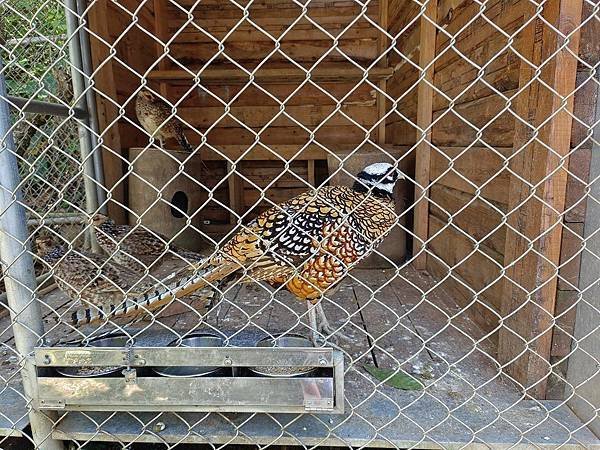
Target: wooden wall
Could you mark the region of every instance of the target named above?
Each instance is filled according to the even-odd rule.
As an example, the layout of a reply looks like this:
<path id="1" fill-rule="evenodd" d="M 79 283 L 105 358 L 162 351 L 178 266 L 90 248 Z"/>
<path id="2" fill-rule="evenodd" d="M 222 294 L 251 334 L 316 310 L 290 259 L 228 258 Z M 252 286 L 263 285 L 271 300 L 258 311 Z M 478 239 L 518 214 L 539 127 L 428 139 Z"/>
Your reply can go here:
<path id="1" fill-rule="evenodd" d="M 169 2 L 167 7 L 169 36 L 176 36 L 170 46 L 170 55 L 163 69 L 177 69 L 183 66 L 195 71 L 201 69 L 230 69 L 230 75 L 244 76 L 243 71 L 234 65 L 231 60 L 250 71 L 260 66 L 257 76 L 269 70 L 275 70 L 276 78 L 268 83 L 260 83 L 263 89 L 238 83 L 234 85 L 225 78 L 221 83 L 196 88 L 186 96 L 181 113 L 195 127 L 204 132 L 210 127 L 207 138 L 210 143 L 226 145 L 252 143 L 256 139 L 254 133 L 261 131 L 261 142 L 268 144 L 305 144 L 310 138 L 310 131 L 316 128 L 315 137 L 321 143 L 334 145 L 358 143 L 364 139 L 366 133 L 338 112 L 323 123 L 336 107 L 336 99 L 341 99 L 351 92 L 342 103 L 343 113 L 367 129 L 376 123 L 375 91 L 365 82 L 356 89 L 356 80 L 344 81 L 342 77 L 330 83 L 320 83 L 320 89 L 309 84 L 300 88 L 301 81 L 289 83 L 290 76 L 304 76 L 296 64 L 307 67 L 320 60 L 319 66 L 339 67 L 340 73 L 350 68 L 344 54 L 360 63 L 367 63 L 377 56 L 377 31 L 363 18 L 355 22 L 340 38 L 338 48 L 331 50 L 333 39 L 306 18 L 302 18 L 288 31 L 289 27 L 301 13 L 301 9 L 291 1 L 255 1 L 250 9 L 250 18 L 256 26 L 247 21 L 238 25 L 244 13 L 232 4 L 213 0 L 199 3 L 193 11 L 194 21 L 186 26 L 187 15 Z M 351 1 L 318 0 L 309 2 L 308 17 L 335 37 L 354 20 L 361 10 L 359 5 Z M 190 83 L 168 84 L 167 96 L 175 100 L 180 99 L 190 87 Z M 376 20 L 378 15 L 378 2 L 370 2 L 367 14 Z M 225 103 L 230 103 L 230 115 L 243 122 L 243 126 L 230 116 L 217 121 L 225 112 Z M 285 101 L 288 117 L 281 115 L 278 101 Z M 279 40 L 281 51 L 276 51 L 275 43 L 266 33 Z M 181 1 L 180 6 L 190 8 L 195 1 Z M 223 54 L 215 41 L 225 39 Z M 191 141 L 197 143 L 199 136 L 191 131 Z M 212 36 L 208 37 L 199 27 Z"/>
<path id="2" fill-rule="evenodd" d="M 418 65 L 419 57 L 419 35 L 420 25 L 418 4 L 411 0 L 389 0 L 388 9 L 388 32 L 395 36 L 401 33 L 394 51 L 389 54 L 388 63 L 393 70 L 393 75 L 387 82 L 387 93 L 398 101 L 396 112 L 389 116 L 386 122 L 386 142 L 394 145 L 413 146 L 416 141 L 416 131 L 412 123 L 416 122 L 417 89 L 416 84 L 419 72 L 412 64 Z M 392 105 L 388 101 L 386 110 L 390 110 Z"/>
<path id="3" fill-rule="evenodd" d="M 514 118 L 509 112 L 502 113 L 507 101 L 501 96 L 512 97 L 519 84 L 519 59 L 513 50 L 500 51 L 507 45 L 507 37 L 481 17 L 473 20 L 479 10 L 478 4 L 470 1 L 442 0 L 437 5 L 437 24 L 447 32 L 457 37 L 451 49 L 449 36 L 437 31 L 435 43 L 435 62 L 432 76 L 435 89 L 431 101 L 431 119 L 434 123 L 432 129 L 428 178 L 433 184 L 429 191 L 428 224 L 427 236 L 431 239 L 429 249 L 434 254 L 427 258 L 427 269 L 436 277 L 443 278 L 451 267 L 451 276 L 439 287 L 453 294 L 457 301 L 468 308 L 473 318 L 487 333 L 496 327 L 502 299 L 500 269 L 503 264 L 506 229 L 502 224 L 503 216 L 507 211 L 509 174 L 503 167 L 505 159 L 513 153 Z M 523 21 L 524 8 L 522 0 L 495 0 L 487 4 L 486 17 L 507 34 L 513 33 Z M 406 108 L 412 115 L 417 109 L 418 97 L 415 92 Z M 477 81 L 479 74 L 473 64 L 487 65 L 482 77 Z M 502 94 L 496 93 L 485 84 L 484 80 Z M 483 130 L 478 139 L 478 129 Z M 455 100 L 451 106 L 449 99 Z"/>
<path id="4" fill-rule="evenodd" d="M 566 313 L 576 299 L 584 208 L 581 201 L 589 164 L 590 141 L 585 141 L 586 124 L 591 125 L 596 86 L 581 63 L 576 76 L 576 59 L 568 54 L 544 66 L 543 80 L 567 96 L 579 85 L 581 90 L 567 104 L 585 124 L 571 128 L 571 117 L 567 112 L 553 113 L 562 106 L 549 91 L 530 81 L 534 74 L 513 49 L 535 62 L 550 56 L 559 43 L 554 32 L 546 30 L 538 19 L 518 33 L 508 49 L 507 35 L 513 35 L 534 12 L 530 3 L 519 0 L 496 0 L 486 3 L 485 19 L 478 17 L 480 6 L 474 2 L 458 0 L 440 0 L 427 14 L 443 31 L 437 30 L 434 43 L 424 31 L 423 26 L 434 28 L 422 18 L 408 27 L 397 47 L 415 64 L 425 68 L 434 57 L 433 70 L 425 74 L 436 88 L 432 89 L 417 80 L 421 72 L 396 57 L 396 67 L 402 67 L 388 82 L 388 91 L 402 97 L 397 108 L 408 120 L 398 118 L 387 123 L 387 143 L 416 146 L 416 180 L 425 187 L 428 183 L 427 204 L 419 202 L 415 209 L 415 231 L 417 238 L 428 239 L 426 265 L 421 266 L 443 282 L 439 286 L 467 308 L 470 315 L 499 345 L 499 359 L 506 363 L 522 352 L 522 339 L 517 342 L 514 333 L 535 341 L 535 354 L 529 352 L 508 366 L 508 371 L 537 397 L 544 397 L 550 358 L 563 356 L 569 353 L 573 312 Z M 580 22 L 581 2 L 554 0 L 544 9 L 544 18 L 567 33 Z M 583 34 L 580 57 L 593 66 L 599 52 L 596 44 L 586 44 L 585 35 L 597 35 L 594 22 Z M 539 127 L 539 139 L 563 155 L 570 154 L 568 170 L 556 170 L 561 161 L 538 142 L 531 142 L 531 127 Z M 399 15 L 390 19 L 391 26 L 400 29 L 411 20 L 410 8 L 401 8 Z M 535 194 L 546 203 L 527 200 L 530 185 L 542 181 Z M 424 128 L 433 123 L 427 141 L 418 143 L 422 135 L 410 121 Z M 570 43 L 571 52 L 579 51 L 579 38 L 577 34 Z M 516 283 L 535 294 L 528 301 Z M 507 215 L 509 223 L 521 234 L 509 232 L 503 221 Z M 499 318 L 509 316 L 510 320 L 504 322 L 505 328 L 498 332 Z M 514 113 L 519 114 L 529 125 L 514 121 Z M 528 249 L 528 240 L 534 240 L 537 254 Z M 553 326 L 553 314 L 566 333 Z M 549 261 L 561 266 L 560 275 Z M 519 311 L 519 306 L 527 300 L 529 306 Z M 447 33 L 456 37 L 452 47 Z M 503 274 L 503 267 L 509 267 L 508 277 Z M 564 217 L 554 213 L 565 209 Z M 565 227 L 552 227 L 562 221 Z M 475 65 L 484 67 L 482 75 Z M 415 251 L 421 250 L 417 239 Z M 511 98 L 509 112 L 507 98 Z"/>

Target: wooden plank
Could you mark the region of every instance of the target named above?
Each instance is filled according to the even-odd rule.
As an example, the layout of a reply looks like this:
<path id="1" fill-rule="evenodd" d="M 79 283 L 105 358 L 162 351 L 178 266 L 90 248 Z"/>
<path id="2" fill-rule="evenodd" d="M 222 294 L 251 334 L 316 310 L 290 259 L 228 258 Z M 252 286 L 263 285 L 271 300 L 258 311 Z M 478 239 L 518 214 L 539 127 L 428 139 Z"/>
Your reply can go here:
<path id="1" fill-rule="evenodd" d="M 322 147 L 315 144 L 308 145 L 301 153 L 299 153 L 303 146 L 297 145 L 269 145 L 262 143 L 254 145 L 233 144 L 227 145 L 216 145 L 213 147 L 219 151 L 217 152 L 206 146 L 200 148 L 197 153 L 202 160 L 207 161 L 224 161 L 224 156 L 234 161 L 240 159 L 244 160 L 268 160 L 275 159 L 280 160 L 275 154 L 287 161 L 294 159 L 294 160 L 327 159 L 327 153 Z M 178 149 L 169 149 L 170 153 L 185 155 L 186 154 Z M 350 148 L 350 146 L 341 146 L 336 149 L 342 150 Z M 129 150 L 141 151 L 142 148 L 135 147 Z M 156 150 L 145 150 L 150 153 Z"/>
<path id="2" fill-rule="evenodd" d="M 156 56 L 158 60 L 160 57 L 158 68 L 161 70 L 165 70 L 169 68 L 170 59 L 165 54 L 164 44 L 169 40 L 169 32 L 168 23 L 169 19 L 168 0 L 153 0 L 154 14 L 154 35 L 160 40 L 156 44 Z M 166 82 L 161 82 L 160 87 L 160 91 L 163 96 L 167 96 L 168 92 L 168 86 Z"/>
<path id="3" fill-rule="evenodd" d="M 243 212 L 243 196 L 242 179 L 236 174 L 237 170 L 230 162 L 227 162 L 228 184 L 229 197 L 230 219 L 230 224 L 237 224 L 239 219 Z"/>
<path id="4" fill-rule="evenodd" d="M 572 338 L 574 331 L 574 327 L 576 316 L 578 298 L 577 291 L 570 290 L 566 291 L 559 290 L 557 293 L 556 306 L 554 316 L 556 319 L 556 325 L 553 330 L 551 356 L 556 357 L 566 357 L 571 351 Z"/>
<path id="5" fill-rule="evenodd" d="M 327 95 L 320 89 L 311 84 L 306 84 L 296 92 L 298 86 L 293 84 L 268 84 L 268 95 L 262 90 L 255 86 L 248 86 L 240 84 L 234 85 L 212 85 L 208 88 L 191 89 L 191 84 L 184 82 L 178 81 L 169 83 L 168 98 L 173 102 L 183 98 L 181 105 L 188 107 L 210 107 L 223 106 L 224 102 L 235 100 L 232 106 L 278 106 L 280 102 L 286 101 L 286 106 L 314 105 L 333 105 L 337 103 L 332 98 L 340 100 L 344 98 L 341 105 L 376 106 L 376 93 L 374 88 L 366 83 L 362 83 L 358 86 L 354 83 L 345 82 L 335 83 L 319 83 L 319 87 L 332 96 Z"/>
<path id="6" fill-rule="evenodd" d="M 580 266 L 583 241 L 584 223 L 564 223 L 563 225 L 563 230 L 560 254 L 560 264 L 558 285 L 558 289 L 563 290 L 576 290 L 579 286 L 579 282 Z"/>
<path id="7" fill-rule="evenodd" d="M 438 149 L 431 152 L 430 178 L 438 184 L 474 195 L 477 191 L 470 182 L 480 187 L 484 186 L 480 193 L 481 197 L 504 205 L 508 204 L 508 189 L 510 178 L 509 170 L 503 170 L 504 158 L 510 157 L 513 148 L 503 148 L 499 147 L 492 150 L 486 147 L 472 147 L 467 150 L 461 147 L 438 147 Z M 450 164 L 452 164 L 452 170 L 449 172 Z"/>
<path id="8" fill-rule="evenodd" d="M 259 128 L 269 124 L 274 127 L 281 126 L 297 126 L 294 121 L 282 114 L 280 106 L 256 106 L 232 106 L 228 115 L 222 118 L 225 112 L 225 107 L 178 107 L 178 116 L 193 127 L 200 128 L 207 128 L 216 123 L 216 128 L 240 128 L 239 121 L 252 128 Z M 337 113 L 330 115 L 337 108 L 333 105 L 301 105 L 297 106 L 286 106 L 285 113 L 307 127 L 314 127 L 323 123 L 328 126 L 347 126 L 353 124 L 346 116 L 351 118 L 361 125 L 368 127 L 373 126 L 377 119 L 377 110 L 371 106 L 350 105 L 342 106 L 341 111 L 345 114 Z"/>
<path id="9" fill-rule="evenodd" d="M 555 265 L 559 263 L 562 226 L 554 226 L 561 221 L 565 203 L 566 171 L 561 166 L 560 157 L 569 154 L 573 101 L 571 94 L 575 86 L 577 61 L 570 52 L 577 55 L 579 44 L 579 32 L 570 33 L 578 28 L 581 19 L 582 5 L 581 0 L 552 0 L 544 4 L 543 19 L 564 34 L 570 36 L 568 50 L 561 50 L 550 61 L 546 61 L 563 43 L 555 31 L 543 24 L 539 16 L 524 31 L 522 54 L 530 62 L 521 64 L 520 85 L 525 89 L 516 101 L 515 110 L 520 117 L 539 129 L 538 139 L 550 147 L 553 153 L 537 142 L 527 144 L 531 138 L 531 129 L 518 122 L 514 143 L 516 155 L 511 161 L 510 169 L 521 178 L 538 185 L 534 191 L 538 200 L 527 200 L 531 193 L 529 185 L 520 181 L 517 176 L 512 177 L 509 190 L 509 210 L 516 210 L 508 217 L 509 225 L 521 233 L 507 233 L 504 264 L 507 269 L 501 313 L 506 318 L 500 331 L 498 357 L 501 364 L 509 364 L 504 368 L 514 379 L 522 384 L 527 394 L 537 398 L 544 398 L 546 389 L 552 338 L 551 328 L 557 289 L 557 275 Z M 541 79 L 567 100 L 565 109 L 560 98 L 536 81 L 528 85 L 534 75 L 531 65 L 540 66 L 543 61 Z M 532 240 L 535 252 L 529 248 Z"/>
<path id="10" fill-rule="evenodd" d="M 289 28 L 290 24 L 275 26 L 271 26 L 263 28 L 270 36 L 250 25 L 241 25 L 232 33 L 224 27 L 217 28 L 209 26 L 203 27 L 205 31 L 213 31 L 210 38 L 195 25 L 185 25 L 187 20 L 169 22 L 169 31 L 171 35 L 178 33 L 173 42 L 179 45 L 187 44 L 191 46 L 201 44 L 214 44 L 216 39 L 221 40 L 227 36 L 226 42 L 263 42 L 274 43 L 273 38 L 280 39 L 282 43 L 320 41 L 332 43 L 332 39 L 315 26 L 309 23 L 305 26 L 295 25 L 293 31 L 285 33 Z M 335 28 L 329 27 L 329 32 L 335 36 L 344 31 L 339 38 L 339 42 L 350 46 L 356 39 L 375 39 L 379 37 L 379 31 L 371 26 L 362 26 L 358 24 L 345 31 L 343 25 L 339 24 Z"/>
<path id="11" fill-rule="evenodd" d="M 432 112 L 433 92 L 429 83 L 433 83 L 434 66 L 433 61 L 435 57 L 437 30 L 431 22 L 436 23 L 437 19 L 437 0 L 429 0 L 424 15 L 420 21 L 420 39 L 419 66 L 424 72 L 424 77 L 419 81 L 417 99 L 417 132 L 416 137 L 417 141 L 423 140 L 416 146 L 415 191 L 414 226 L 413 254 L 417 255 L 413 264 L 418 271 L 426 268 L 426 255 L 423 251 L 425 247 L 424 243 L 428 237 L 428 203 L 426 198 L 419 199 L 428 195 L 427 187 L 430 181 L 430 154 L 431 130 L 426 131 L 432 123 Z"/>
<path id="12" fill-rule="evenodd" d="M 386 98 L 384 94 L 386 91 L 386 80 L 380 80 L 377 87 L 382 91 L 377 93 L 377 117 L 379 121 L 377 131 L 377 140 L 378 144 L 385 144 L 386 140 L 385 131 L 386 133 L 386 119 L 384 118 L 386 113 Z M 386 31 L 388 28 L 388 0 L 379 0 L 379 26 Z M 378 32 L 378 58 L 388 49 L 389 41 L 386 35 L 379 31 Z M 378 62 L 378 66 L 383 67 L 387 67 L 387 56 L 383 56 Z"/>
<path id="13" fill-rule="evenodd" d="M 481 145 L 477 139 L 478 131 L 482 131 L 481 140 L 487 144 L 496 147 L 504 147 L 512 145 L 511 137 L 514 131 L 515 121 L 513 113 L 506 111 L 497 116 L 506 106 L 507 101 L 498 94 L 495 94 L 456 106 L 449 112 L 444 110 L 433 113 L 434 120 L 440 119 L 435 123 L 432 132 L 432 142 L 437 146 L 468 146 L 477 141 L 476 145 Z M 503 94 L 508 98 L 514 95 L 517 91 L 508 91 Z"/>
<path id="14" fill-rule="evenodd" d="M 336 65 L 332 67 L 324 67 L 320 66 L 311 71 L 311 80 L 318 82 L 358 81 L 363 78 L 363 72 L 354 68 L 347 66 Z M 262 69 L 257 72 L 254 79 L 256 83 L 268 83 L 272 82 L 280 84 L 289 83 L 298 83 L 306 79 L 306 73 L 296 68 L 278 68 L 276 69 Z M 249 80 L 249 76 L 238 69 L 221 69 L 207 68 L 202 73 L 200 77 L 202 85 L 221 84 L 225 83 L 234 84 L 246 84 Z M 154 80 L 186 80 L 192 83 L 193 77 L 185 70 L 157 70 L 149 73 L 148 78 Z M 384 79 L 392 75 L 393 69 L 382 67 L 374 67 L 369 72 L 369 79 L 374 80 Z"/>
<path id="15" fill-rule="evenodd" d="M 453 225 L 483 244 L 481 250 L 485 253 L 488 248 L 494 251 L 490 256 L 503 255 L 506 235 L 506 228 L 501 225 L 505 208 L 494 209 L 479 199 L 474 200 L 472 195 L 436 184 L 431 187 L 430 194 L 431 201 L 430 214 L 445 222 L 449 220 L 451 214 Z"/>
<path id="16" fill-rule="evenodd" d="M 315 159 L 311 159 L 307 161 L 307 180 L 312 187 L 316 187 L 315 168 Z"/>
<path id="17" fill-rule="evenodd" d="M 253 128 L 251 132 L 245 129 L 239 128 L 216 128 L 207 134 L 208 143 L 215 145 L 229 145 L 233 142 L 248 145 L 256 143 L 256 133 L 260 133 L 260 142 L 267 145 L 292 144 L 302 145 L 311 139 L 310 134 L 301 127 L 297 126 L 270 126 L 267 128 Z M 327 126 L 321 127 L 314 135 L 315 140 L 328 147 L 335 148 L 339 145 L 347 145 L 352 144 L 357 145 L 365 140 L 365 132 L 361 129 L 354 125 L 346 126 L 341 126 Z M 197 145 L 200 141 L 199 137 L 195 134 L 187 137 L 193 145 Z"/>
<path id="18" fill-rule="evenodd" d="M 124 174 L 122 166 L 122 150 L 118 123 L 114 123 L 118 115 L 118 110 L 111 101 L 117 101 L 116 85 L 113 73 L 113 64 L 109 56 L 109 50 L 100 39 L 111 42 L 108 23 L 106 19 L 109 13 L 108 0 L 99 0 L 89 9 L 88 16 L 90 27 L 95 32 L 90 34 L 90 44 L 92 60 L 92 64 L 96 71 L 93 76 L 94 86 L 103 95 L 95 95 L 98 118 L 98 123 L 103 142 L 102 151 L 102 158 L 104 169 L 104 181 L 106 188 L 110 190 L 110 194 L 113 201 L 108 201 L 108 215 L 118 223 L 127 223 L 126 211 L 119 204 L 126 205 L 124 182 L 120 182 Z"/>
<path id="19" fill-rule="evenodd" d="M 262 60 L 266 58 L 275 61 L 287 61 L 287 57 L 299 62 L 313 62 L 330 50 L 332 46 L 332 40 L 316 41 L 280 42 L 280 52 L 272 53 L 275 48 L 275 42 L 224 42 L 224 53 L 230 58 L 238 62 Z M 170 56 L 182 64 L 189 66 L 202 66 L 208 61 L 228 63 L 229 59 L 219 53 L 218 43 L 193 45 L 172 43 L 170 47 Z M 347 57 L 365 63 L 374 60 L 377 54 L 377 42 L 375 38 L 347 40 L 340 41 L 338 47 L 327 54 L 326 61 L 347 61 Z"/>
<path id="20" fill-rule="evenodd" d="M 444 280 L 436 286 L 436 290 L 448 290 L 453 299 L 463 308 L 468 307 L 466 315 L 487 333 L 497 326 L 498 318 L 493 311 L 497 311 L 496 306 L 500 301 L 500 282 L 490 283 L 499 275 L 499 268 L 486 258 L 481 255 L 473 255 L 451 271 L 448 278 L 448 266 L 452 267 L 460 261 L 472 250 L 472 246 L 464 236 L 449 228 L 431 241 L 431 250 L 434 256 L 427 257 L 427 270 L 436 280 Z M 446 223 L 431 215 L 430 220 L 430 235 L 432 236 L 441 230 Z M 484 288 L 488 288 L 478 296 L 478 302 L 474 302 L 475 293 Z M 476 339 L 482 336 L 471 336 Z"/>

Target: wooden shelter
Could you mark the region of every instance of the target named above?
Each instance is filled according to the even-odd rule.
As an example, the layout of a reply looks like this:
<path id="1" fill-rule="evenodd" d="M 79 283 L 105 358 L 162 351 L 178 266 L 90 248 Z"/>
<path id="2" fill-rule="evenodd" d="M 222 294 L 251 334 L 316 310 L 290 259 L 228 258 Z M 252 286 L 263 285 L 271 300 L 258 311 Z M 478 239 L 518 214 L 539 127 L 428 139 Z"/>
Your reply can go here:
<path id="1" fill-rule="evenodd" d="M 238 224 L 240 214 L 249 220 L 267 205 L 260 192 L 276 204 L 308 188 L 332 181 L 342 159 L 355 149 L 360 150 L 345 162 L 354 167 L 368 161 L 402 158 L 401 168 L 416 181 L 402 186 L 407 233 L 397 233 L 385 248 L 401 264 L 408 243 L 412 242 L 412 265 L 443 281 L 435 287 L 452 296 L 483 331 L 472 338 L 493 341 L 498 362 L 537 399 L 553 395 L 547 389 L 550 362 L 569 354 L 574 320 L 581 238 L 585 211 L 584 189 L 588 174 L 591 143 L 587 132 L 594 119 L 597 84 L 589 80 L 586 64 L 598 63 L 600 22 L 589 22 L 576 31 L 591 11 L 578 0 L 549 0 L 544 7 L 544 20 L 569 38 L 567 46 L 557 32 L 535 16 L 534 4 L 526 0 L 491 0 L 482 4 L 467 0 L 430 0 L 424 7 L 412 0 L 374 0 L 364 5 L 344 0 L 311 0 L 305 17 L 297 3 L 285 0 L 256 0 L 246 11 L 233 3 L 205 0 L 199 3 L 189 0 L 118 1 L 98 0 L 89 10 L 95 88 L 102 134 L 105 183 L 111 194 L 109 214 L 120 222 L 142 222 L 173 237 L 186 225 L 186 216 L 160 220 L 171 211 L 158 197 L 170 202 L 180 191 L 195 230 L 217 240 Z M 172 159 L 153 149 L 134 117 L 135 92 L 146 82 L 176 106 L 179 115 L 192 126 L 186 133 L 193 146 L 203 145 L 192 160 L 170 143 Z M 304 69 L 318 63 L 307 84 Z M 189 245 L 196 239 L 186 232 L 180 237 Z M 539 75 L 530 64 L 544 65 Z M 183 162 L 187 176 L 178 171 Z"/>

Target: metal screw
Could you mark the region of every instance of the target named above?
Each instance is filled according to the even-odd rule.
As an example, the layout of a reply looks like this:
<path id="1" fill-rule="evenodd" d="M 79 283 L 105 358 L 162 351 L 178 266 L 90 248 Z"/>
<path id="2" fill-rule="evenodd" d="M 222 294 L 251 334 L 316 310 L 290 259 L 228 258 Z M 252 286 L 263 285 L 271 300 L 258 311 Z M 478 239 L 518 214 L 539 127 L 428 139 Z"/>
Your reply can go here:
<path id="1" fill-rule="evenodd" d="M 145 366 L 146 365 L 146 361 L 144 359 L 140 359 L 137 361 L 137 365 L 141 366 Z"/>
<path id="2" fill-rule="evenodd" d="M 322 358 L 319 360 L 319 364 L 323 366 L 325 366 L 327 363 L 326 359 Z"/>
<path id="3" fill-rule="evenodd" d="M 156 422 L 153 426 L 153 431 L 157 433 L 164 431 L 166 428 L 166 426 L 164 422 Z"/>
<path id="4" fill-rule="evenodd" d="M 231 366 L 232 365 L 232 361 L 227 355 L 224 361 L 224 364 L 228 366 Z"/>
<path id="5" fill-rule="evenodd" d="M 50 356 L 51 355 L 44 355 L 44 364 L 48 365 L 51 364 L 52 360 Z"/>

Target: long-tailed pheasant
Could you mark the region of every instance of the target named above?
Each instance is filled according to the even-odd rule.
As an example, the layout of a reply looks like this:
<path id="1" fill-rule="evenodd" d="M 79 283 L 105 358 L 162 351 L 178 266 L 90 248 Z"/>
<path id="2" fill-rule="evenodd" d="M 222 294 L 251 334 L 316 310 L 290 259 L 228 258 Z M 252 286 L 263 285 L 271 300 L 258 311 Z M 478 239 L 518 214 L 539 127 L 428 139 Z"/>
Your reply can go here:
<path id="1" fill-rule="evenodd" d="M 141 226 L 134 227 L 126 225 L 116 225 L 112 219 L 102 214 L 95 214 L 92 220 L 97 241 L 101 248 L 116 262 L 129 267 L 139 272 L 159 267 L 163 257 L 174 253 L 189 262 L 196 262 L 204 259 L 203 255 L 183 249 L 173 244 L 168 244 L 169 239 L 158 233 L 149 230 Z"/>
<path id="2" fill-rule="evenodd" d="M 157 289 L 114 311 L 100 311 L 93 314 L 73 314 L 73 322 L 79 324 L 105 319 L 114 314 L 125 315 L 134 314 L 138 307 L 152 308 L 205 288 L 219 289 L 231 282 L 266 282 L 272 285 L 283 285 L 299 299 L 307 302 L 312 331 L 342 336 L 328 322 L 320 301 L 324 295 L 330 295 L 352 268 L 372 253 L 397 222 L 393 192 L 396 181 L 405 177 L 389 163 L 377 163 L 368 166 L 358 174 L 353 187 L 331 186 L 302 194 L 264 212 L 235 235 L 214 255 L 195 265 L 193 275 L 180 279 L 167 290 Z M 317 312 L 322 323 L 317 324 Z"/>
<path id="3" fill-rule="evenodd" d="M 51 237 L 41 237 L 36 240 L 37 252 L 51 270 L 58 287 L 72 300 L 79 300 L 84 306 L 117 305 L 127 296 L 131 298 L 137 297 L 152 289 L 155 283 L 141 280 L 140 274 L 126 267 L 97 254 L 75 249 L 68 250 L 65 245 L 55 245 Z"/>
<path id="4" fill-rule="evenodd" d="M 159 140 L 162 149 L 164 147 L 165 139 L 174 138 L 184 150 L 192 153 L 193 149 L 189 143 L 184 133 L 182 123 L 175 114 L 173 115 L 172 108 L 163 100 L 157 95 L 146 89 L 142 89 L 136 97 L 135 110 L 139 122 L 149 135 Z"/>
<path id="5" fill-rule="evenodd" d="M 36 241 L 37 253 L 52 272 L 58 286 L 71 300 L 80 302 L 85 308 L 69 308 L 69 323 L 76 326 L 98 321 L 124 317 L 133 317 L 132 323 L 141 320 L 146 316 L 182 297 L 183 296 L 173 296 L 160 302 L 150 300 L 169 291 L 171 283 L 165 279 L 160 289 L 154 281 L 144 279 L 143 275 L 104 256 L 82 250 L 69 249 L 64 245 L 55 245 L 51 237 L 39 237 Z M 204 315 L 210 310 L 215 292 L 211 287 L 192 292 L 187 300 L 200 315 Z M 57 323 L 63 320 L 61 316 L 51 318 L 48 323 Z M 173 291 L 177 292 L 177 284 L 173 284 Z"/>

